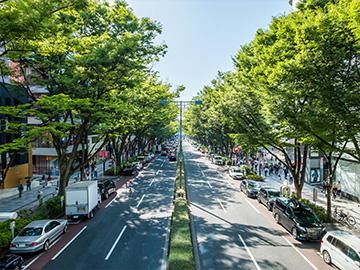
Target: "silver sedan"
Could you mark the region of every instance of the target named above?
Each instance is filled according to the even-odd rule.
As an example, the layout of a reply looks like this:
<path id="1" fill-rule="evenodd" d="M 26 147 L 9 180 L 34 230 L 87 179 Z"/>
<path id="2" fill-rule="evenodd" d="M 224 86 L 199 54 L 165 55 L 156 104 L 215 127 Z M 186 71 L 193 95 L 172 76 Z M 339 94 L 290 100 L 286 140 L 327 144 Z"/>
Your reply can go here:
<path id="1" fill-rule="evenodd" d="M 14 238 L 10 245 L 10 252 L 15 253 L 28 253 L 35 252 L 41 250 L 45 251 L 49 249 L 50 244 L 59 237 L 62 233 L 66 233 L 68 228 L 68 221 L 65 219 L 57 219 L 55 220 L 38 220 L 32 222 L 22 229 L 20 233 Z"/>

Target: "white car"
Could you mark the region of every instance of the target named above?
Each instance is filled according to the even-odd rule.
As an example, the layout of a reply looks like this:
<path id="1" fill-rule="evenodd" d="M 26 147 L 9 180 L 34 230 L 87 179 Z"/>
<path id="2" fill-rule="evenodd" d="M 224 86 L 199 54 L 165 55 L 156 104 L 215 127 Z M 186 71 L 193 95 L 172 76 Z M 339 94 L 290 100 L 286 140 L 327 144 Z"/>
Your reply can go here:
<path id="1" fill-rule="evenodd" d="M 213 158 L 213 163 L 217 165 L 224 165 L 224 164 L 223 160 L 221 156 L 215 155 Z"/>
<path id="2" fill-rule="evenodd" d="M 328 231 L 324 236 L 321 241 L 320 252 L 323 256 L 323 260 L 328 264 L 333 264 L 340 269 L 349 270 L 360 270 L 360 238 L 357 236 L 348 232 L 340 231 Z"/>
<path id="3" fill-rule="evenodd" d="M 244 175 L 241 169 L 239 168 L 241 167 L 232 167 L 230 168 L 229 169 L 229 173 L 230 177 L 232 177 L 234 179 L 244 179 Z"/>
<path id="4" fill-rule="evenodd" d="M 136 167 L 136 171 L 137 169 L 138 171 L 142 169 L 143 167 L 143 166 L 142 162 L 138 161 L 135 162 L 134 161 L 132 165 Z"/>

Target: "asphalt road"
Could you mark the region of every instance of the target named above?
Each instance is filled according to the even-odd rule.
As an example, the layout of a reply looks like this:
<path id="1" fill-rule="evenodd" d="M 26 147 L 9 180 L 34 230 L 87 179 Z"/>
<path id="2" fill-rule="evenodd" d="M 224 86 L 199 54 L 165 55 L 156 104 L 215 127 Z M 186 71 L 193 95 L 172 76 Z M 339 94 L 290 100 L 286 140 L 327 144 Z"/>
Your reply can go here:
<path id="1" fill-rule="evenodd" d="M 53 247 L 43 256 L 43 260 L 48 260 L 47 264 L 40 269 L 150 269 L 166 269 L 167 263 L 167 255 L 172 207 L 176 162 L 170 162 L 163 157 L 158 156 L 145 170 L 141 171 L 134 181 L 134 192 L 130 197 L 125 188 L 119 189 L 116 196 L 112 196 L 103 207 L 102 211 L 95 212 L 94 218 L 84 223 L 84 227 L 77 224 L 76 235 L 73 231 L 71 237 L 67 234 L 62 238 L 66 238 L 66 242 Z M 39 269 L 39 265 L 34 264 L 27 269 Z"/>
<path id="2" fill-rule="evenodd" d="M 195 239 L 195 256 L 197 260 L 197 269 L 300 269 L 304 270 L 313 269 L 333 269 L 322 261 L 321 257 L 317 253 L 319 242 L 310 242 L 304 243 L 294 240 L 285 229 L 276 223 L 270 212 L 256 200 L 248 198 L 238 190 L 239 181 L 234 181 L 222 172 L 219 166 L 214 165 L 192 146 L 188 142 L 183 142 L 186 175 L 188 183 L 190 209 L 193 220 L 193 231 Z"/>

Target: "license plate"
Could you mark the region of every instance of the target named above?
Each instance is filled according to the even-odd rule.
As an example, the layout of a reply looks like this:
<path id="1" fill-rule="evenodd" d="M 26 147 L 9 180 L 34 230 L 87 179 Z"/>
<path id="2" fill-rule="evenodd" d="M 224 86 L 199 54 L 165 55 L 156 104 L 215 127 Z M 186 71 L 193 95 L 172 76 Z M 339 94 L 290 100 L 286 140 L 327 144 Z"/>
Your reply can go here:
<path id="1" fill-rule="evenodd" d="M 24 244 L 18 244 L 18 247 L 26 247 L 26 245 Z"/>
<path id="2" fill-rule="evenodd" d="M 73 216 L 74 219 L 78 218 L 78 216 Z"/>

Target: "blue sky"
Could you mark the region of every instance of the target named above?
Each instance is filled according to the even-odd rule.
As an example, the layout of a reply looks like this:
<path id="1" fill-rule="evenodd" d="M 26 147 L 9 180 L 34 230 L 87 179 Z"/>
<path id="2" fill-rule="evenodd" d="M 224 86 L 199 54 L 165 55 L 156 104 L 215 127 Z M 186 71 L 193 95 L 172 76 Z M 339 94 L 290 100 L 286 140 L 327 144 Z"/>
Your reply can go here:
<path id="1" fill-rule="evenodd" d="M 212 80 L 217 76 L 218 71 L 229 71 L 234 70 L 231 58 L 239 51 L 241 45 L 247 44 L 253 40 L 257 29 L 261 28 L 267 29 L 273 17 L 285 13 L 291 13 L 291 7 L 288 0 L 126 0 L 137 17 L 148 17 L 161 23 L 163 27 L 163 33 L 156 39 L 157 43 L 164 43 L 168 45 L 168 53 L 153 68 L 159 71 L 161 80 L 174 86 L 183 85 L 187 88 L 181 95 L 180 100 L 190 100 L 206 85 L 210 85 Z"/>

